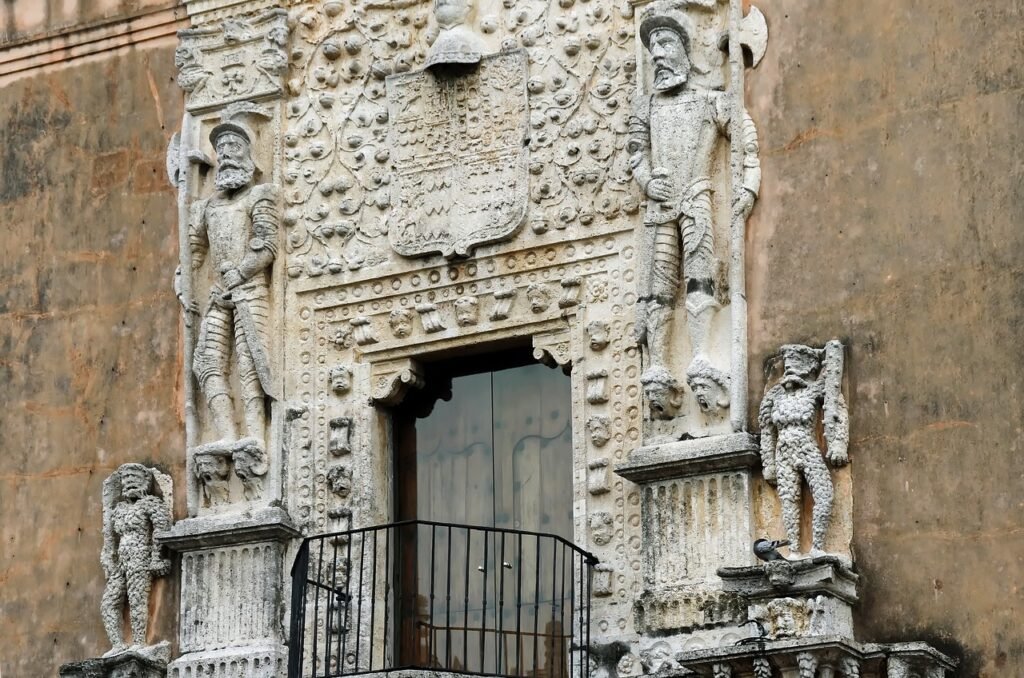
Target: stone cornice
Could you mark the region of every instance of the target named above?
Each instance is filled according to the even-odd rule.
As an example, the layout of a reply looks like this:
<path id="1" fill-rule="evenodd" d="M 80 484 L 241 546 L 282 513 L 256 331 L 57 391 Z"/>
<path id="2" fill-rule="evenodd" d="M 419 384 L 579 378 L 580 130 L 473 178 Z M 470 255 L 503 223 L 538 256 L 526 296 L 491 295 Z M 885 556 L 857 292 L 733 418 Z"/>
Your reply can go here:
<path id="1" fill-rule="evenodd" d="M 65 63 L 122 47 L 133 46 L 174 35 L 179 30 L 189 26 L 186 8 L 179 6 L 167 6 L 162 8 L 143 11 L 132 15 L 118 17 L 81 25 L 34 34 L 0 46 L 0 82 L 22 73 L 52 65 Z"/>

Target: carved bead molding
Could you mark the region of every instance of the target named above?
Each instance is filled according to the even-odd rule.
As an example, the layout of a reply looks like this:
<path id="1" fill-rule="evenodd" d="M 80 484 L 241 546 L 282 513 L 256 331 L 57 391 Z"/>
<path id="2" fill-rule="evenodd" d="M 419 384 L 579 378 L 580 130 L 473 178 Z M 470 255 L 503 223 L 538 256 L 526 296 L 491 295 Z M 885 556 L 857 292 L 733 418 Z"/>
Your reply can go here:
<path id="1" fill-rule="evenodd" d="M 186 109 L 192 113 L 202 113 L 244 100 L 256 102 L 278 98 L 284 94 L 283 74 L 287 73 L 289 32 L 286 9 L 273 9 L 251 19 L 235 18 L 227 19 L 218 25 L 187 29 L 179 31 L 179 45 L 175 54 L 175 62 L 179 71 L 177 82 L 186 93 Z"/>

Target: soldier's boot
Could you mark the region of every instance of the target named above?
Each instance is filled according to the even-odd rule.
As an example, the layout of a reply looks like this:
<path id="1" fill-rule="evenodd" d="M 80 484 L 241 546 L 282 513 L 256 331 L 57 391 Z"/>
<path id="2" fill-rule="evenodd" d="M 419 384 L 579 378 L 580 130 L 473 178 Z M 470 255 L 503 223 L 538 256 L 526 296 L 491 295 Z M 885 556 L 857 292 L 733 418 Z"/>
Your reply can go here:
<path id="1" fill-rule="evenodd" d="M 247 438 L 254 439 L 262 450 L 266 450 L 265 441 L 265 426 L 266 420 L 265 399 L 262 394 L 254 396 L 247 396 L 245 403 L 245 416 L 246 434 Z"/>
<path id="2" fill-rule="evenodd" d="M 706 350 L 709 343 L 712 319 L 719 306 L 713 295 L 702 287 L 700 289 L 688 290 L 686 299 L 687 323 L 693 357 L 691 361 L 691 367 L 699 356 L 706 358 Z M 705 285 L 710 289 L 710 282 Z"/>
<path id="3" fill-rule="evenodd" d="M 233 409 L 233 403 L 231 397 L 226 393 L 221 393 L 209 399 L 209 407 L 212 415 L 213 423 L 221 442 L 230 443 L 238 440 L 238 432 Z"/>

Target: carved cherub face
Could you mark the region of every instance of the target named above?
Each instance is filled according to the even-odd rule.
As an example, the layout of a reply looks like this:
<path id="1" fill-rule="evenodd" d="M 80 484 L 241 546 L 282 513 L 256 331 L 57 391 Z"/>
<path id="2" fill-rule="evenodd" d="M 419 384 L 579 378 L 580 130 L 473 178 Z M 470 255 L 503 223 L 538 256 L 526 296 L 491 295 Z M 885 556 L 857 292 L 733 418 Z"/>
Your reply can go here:
<path id="1" fill-rule="evenodd" d="M 454 304 L 457 323 L 461 326 L 475 325 L 478 321 L 479 315 L 479 303 L 476 297 L 470 296 L 464 296 L 455 300 Z"/>
<path id="2" fill-rule="evenodd" d="M 683 37 L 676 30 L 666 27 L 657 28 L 651 32 L 649 48 L 654 66 L 654 88 L 659 91 L 663 91 L 675 88 L 685 83 L 689 75 L 690 65 Z"/>
<path id="3" fill-rule="evenodd" d="M 262 450 L 256 445 L 244 447 L 233 452 L 233 458 L 235 474 L 244 481 L 264 474 L 267 468 L 263 466 L 265 456 Z"/>
<path id="4" fill-rule="evenodd" d="M 390 313 L 389 320 L 390 327 L 394 336 L 398 338 L 404 338 L 410 335 L 412 330 L 412 315 L 407 309 L 395 309 Z"/>
<path id="5" fill-rule="evenodd" d="M 350 390 L 351 386 L 351 372 L 345 365 L 337 365 L 331 369 L 329 377 L 331 388 L 337 394 L 343 394 Z"/>
<path id="6" fill-rule="evenodd" d="M 468 0 L 435 0 L 434 14 L 439 25 L 443 28 L 449 28 L 466 23 L 472 8 L 472 3 Z"/>
<path id="7" fill-rule="evenodd" d="M 587 422 L 587 428 L 591 438 L 592 443 L 597 447 L 603 447 L 611 439 L 610 427 L 610 423 L 607 417 L 598 415 L 590 418 Z"/>
<path id="8" fill-rule="evenodd" d="M 697 378 L 691 381 L 691 387 L 696 401 L 701 410 L 706 413 L 719 410 L 719 402 L 722 396 L 722 388 L 709 379 Z"/>
<path id="9" fill-rule="evenodd" d="M 550 304 L 550 294 L 545 286 L 538 284 L 531 284 L 527 289 L 527 298 L 531 308 L 534 313 L 542 312 L 547 309 Z"/>
<path id="10" fill-rule="evenodd" d="M 215 183 L 219 190 L 235 190 L 252 183 L 255 172 L 255 166 L 251 157 L 250 143 L 242 134 L 230 131 L 220 133 L 216 138 L 215 147 L 217 158 L 217 168 Z"/>
<path id="11" fill-rule="evenodd" d="M 586 329 L 589 339 L 589 345 L 592 350 L 597 351 L 603 350 L 609 344 L 609 326 L 607 322 L 598 320 L 599 321 L 593 321 L 587 324 Z"/>
<path id="12" fill-rule="evenodd" d="M 604 511 L 599 511 L 592 514 L 589 519 L 589 524 L 591 532 L 591 537 L 594 543 L 601 546 L 609 544 L 614 536 L 614 522 L 611 514 Z"/>
<path id="13" fill-rule="evenodd" d="M 327 476 L 328 486 L 333 493 L 341 498 L 346 498 L 350 495 L 352 487 L 352 479 L 353 475 L 352 470 L 347 467 L 338 465 L 329 469 Z"/>

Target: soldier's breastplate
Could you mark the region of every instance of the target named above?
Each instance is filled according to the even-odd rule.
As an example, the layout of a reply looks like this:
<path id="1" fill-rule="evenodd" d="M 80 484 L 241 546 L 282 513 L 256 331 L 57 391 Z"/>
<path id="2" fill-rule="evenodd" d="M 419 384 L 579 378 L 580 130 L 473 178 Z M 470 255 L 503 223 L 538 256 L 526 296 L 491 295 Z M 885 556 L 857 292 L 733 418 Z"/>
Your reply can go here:
<path id="1" fill-rule="evenodd" d="M 207 231 L 210 255 L 216 271 L 223 262 L 231 262 L 236 268 L 248 251 L 248 242 L 250 238 L 251 222 L 248 195 L 231 202 L 214 202 L 216 198 L 209 202 L 206 211 Z"/>
<path id="2" fill-rule="evenodd" d="M 710 164 L 709 134 L 714 134 L 715 126 L 710 105 L 705 95 L 685 94 L 672 98 L 656 96 L 652 99 L 650 112 L 652 168 L 664 168 L 670 171 L 673 183 L 683 192 L 694 182 L 707 177 Z"/>

